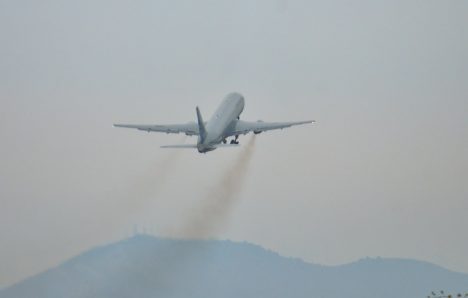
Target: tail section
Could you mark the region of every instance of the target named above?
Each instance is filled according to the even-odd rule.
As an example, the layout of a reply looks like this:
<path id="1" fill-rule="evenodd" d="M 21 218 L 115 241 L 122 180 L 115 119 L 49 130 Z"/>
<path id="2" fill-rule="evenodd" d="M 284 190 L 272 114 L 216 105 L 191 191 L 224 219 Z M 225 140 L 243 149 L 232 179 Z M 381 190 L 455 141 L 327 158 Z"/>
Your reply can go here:
<path id="1" fill-rule="evenodd" d="M 196 110 L 197 116 L 199 129 L 199 133 L 200 139 L 202 144 L 205 139 L 206 137 L 206 130 L 204 122 L 202 116 L 198 107 L 197 105 Z"/>

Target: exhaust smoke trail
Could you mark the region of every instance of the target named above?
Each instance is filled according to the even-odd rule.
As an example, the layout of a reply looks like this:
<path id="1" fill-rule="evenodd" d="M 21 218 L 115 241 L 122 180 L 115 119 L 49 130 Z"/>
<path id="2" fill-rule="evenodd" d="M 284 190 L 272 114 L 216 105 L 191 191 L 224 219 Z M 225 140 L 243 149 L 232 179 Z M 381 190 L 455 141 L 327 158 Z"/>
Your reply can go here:
<path id="1" fill-rule="evenodd" d="M 195 245 L 190 239 L 209 238 L 226 224 L 230 212 L 236 202 L 236 200 L 241 191 L 254 150 L 255 142 L 255 136 L 252 136 L 237 158 L 234 161 L 234 165 L 226 170 L 226 172 L 221 175 L 221 179 L 214 185 L 187 219 L 178 230 L 171 234 L 183 238 L 180 240 L 174 240 L 168 245 L 162 245 L 155 254 L 155 257 L 160 258 L 159 271 L 157 281 L 161 286 L 161 292 L 170 291 L 170 289 L 178 286 L 185 278 L 189 278 L 195 272 L 185 272 L 191 263 L 197 261 L 197 256 L 207 253 L 208 246 L 199 243 Z"/>
<path id="2" fill-rule="evenodd" d="M 136 179 L 133 184 L 129 186 L 124 193 L 129 203 L 130 203 L 135 207 L 156 196 L 158 192 L 162 189 L 166 182 L 168 177 L 172 174 L 176 164 L 180 157 L 182 152 L 181 150 L 171 150 L 164 158 L 158 162 L 152 162 L 149 168 Z M 180 142 L 185 143 L 186 138 L 185 134 L 181 139 Z"/>
<path id="3" fill-rule="evenodd" d="M 230 212 L 235 204 L 237 198 L 240 193 L 254 152 L 255 142 L 255 136 L 252 136 L 235 159 L 234 164 L 227 169 L 216 183 L 202 199 L 184 222 L 181 227 L 169 235 L 177 235 L 183 238 L 206 238 L 212 236 L 225 224 Z M 150 282 L 157 285 L 160 297 L 170 296 L 173 290 L 182 285 L 186 281 L 196 276 L 197 272 L 193 272 L 190 268 L 197 268 L 193 264 L 199 261 L 199 257 L 210 252 L 209 243 L 193 242 L 187 239 L 175 240 L 168 242 L 162 240 L 158 246 L 147 250 L 142 250 L 140 255 L 141 259 L 146 261 L 151 260 L 157 273 L 153 276 L 144 277 Z M 145 198 L 156 193 L 158 187 L 164 184 L 161 174 L 167 176 L 178 158 L 180 150 L 176 150 L 158 165 L 154 165 L 143 179 L 135 185 L 136 190 L 139 195 L 126 196 L 128 200 L 139 197 Z M 129 277 L 124 273 L 118 277 L 123 281 L 117 284 L 124 285 Z M 161 181 L 154 183 L 155 179 L 161 179 Z M 162 169 L 166 173 L 161 173 Z M 153 175 L 150 173 L 154 170 Z"/>
<path id="4" fill-rule="evenodd" d="M 127 222 L 123 223 L 122 219 L 130 220 L 135 217 L 137 217 L 140 211 L 151 201 L 153 201 L 166 184 L 167 180 L 172 174 L 182 154 L 182 150 L 172 150 L 167 152 L 167 155 L 158 161 L 150 161 L 148 168 L 133 178 L 130 184 L 120 189 L 118 194 L 112 193 L 112 200 L 114 204 L 119 206 L 118 210 L 124 210 L 125 214 L 121 214 L 112 220 L 113 224 L 121 222 L 120 223 L 128 226 Z M 187 136 L 183 135 L 178 142 L 185 143 Z"/>
<path id="5" fill-rule="evenodd" d="M 192 215 L 185 224 L 181 232 L 184 237 L 195 238 L 205 238 L 209 236 L 214 232 L 225 224 L 228 216 L 237 198 L 241 191 L 254 150 L 255 142 L 255 134 L 249 140 L 234 162 L 234 165 L 221 175 L 221 178 L 217 184 L 213 186 L 197 208 L 193 211 Z"/>

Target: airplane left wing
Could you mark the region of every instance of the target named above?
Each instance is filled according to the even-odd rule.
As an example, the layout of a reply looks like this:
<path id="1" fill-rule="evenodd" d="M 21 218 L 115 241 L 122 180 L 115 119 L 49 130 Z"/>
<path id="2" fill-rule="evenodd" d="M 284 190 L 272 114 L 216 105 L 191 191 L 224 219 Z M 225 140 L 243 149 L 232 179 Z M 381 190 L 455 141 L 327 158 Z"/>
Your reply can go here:
<path id="1" fill-rule="evenodd" d="M 238 135 L 242 134 L 246 134 L 250 132 L 253 132 L 257 134 L 265 131 L 278 129 L 282 129 L 287 128 L 292 126 L 306 124 L 315 122 L 314 120 L 293 122 L 265 122 L 261 121 L 253 122 L 249 122 L 240 120 L 236 120 L 233 124 L 231 128 L 227 131 L 228 136 Z"/>
<path id="2" fill-rule="evenodd" d="M 183 124 L 161 125 L 146 125 L 124 124 L 114 124 L 114 127 L 130 128 L 150 132 L 154 132 L 177 133 L 184 133 L 190 136 L 199 134 L 199 129 L 198 124 L 194 122 Z"/>

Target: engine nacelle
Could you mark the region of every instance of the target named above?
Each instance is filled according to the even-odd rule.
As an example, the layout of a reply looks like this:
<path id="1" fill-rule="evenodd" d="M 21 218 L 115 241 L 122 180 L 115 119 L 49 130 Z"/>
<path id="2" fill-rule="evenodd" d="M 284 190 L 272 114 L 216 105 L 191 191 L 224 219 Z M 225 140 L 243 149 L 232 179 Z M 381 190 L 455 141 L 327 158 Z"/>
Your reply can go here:
<path id="1" fill-rule="evenodd" d="M 259 131 L 254 130 L 254 132 L 253 130 L 254 134 L 259 134 L 263 132 L 264 131 L 258 130 Z M 259 120 L 256 122 L 261 123 L 265 121 Z"/>

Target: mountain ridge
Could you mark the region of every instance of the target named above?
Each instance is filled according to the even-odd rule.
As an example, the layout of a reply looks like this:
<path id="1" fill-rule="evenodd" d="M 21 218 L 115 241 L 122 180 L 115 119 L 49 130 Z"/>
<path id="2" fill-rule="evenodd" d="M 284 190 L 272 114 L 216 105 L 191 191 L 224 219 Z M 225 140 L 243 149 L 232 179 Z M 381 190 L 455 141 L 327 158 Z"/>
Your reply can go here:
<path id="1" fill-rule="evenodd" d="M 163 297 L 288 297 L 342 297 L 346 292 L 346 297 L 394 297 L 397 292 L 403 297 L 426 297 L 433 289 L 444 289 L 448 291 L 466 291 L 468 287 L 468 274 L 451 271 L 440 266 L 426 262 L 409 259 L 389 258 L 365 258 L 343 265 L 327 266 L 310 263 L 298 258 L 285 257 L 271 250 L 245 242 L 235 242 L 228 240 L 211 240 L 159 238 L 146 235 L 138 235 L 121 241 L 93 248 L 56 266 L 4 289 L 0 291 L 0 298 L 47 297 Z"/>

